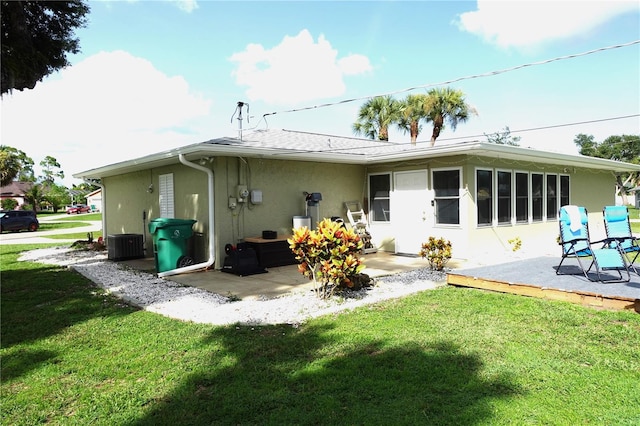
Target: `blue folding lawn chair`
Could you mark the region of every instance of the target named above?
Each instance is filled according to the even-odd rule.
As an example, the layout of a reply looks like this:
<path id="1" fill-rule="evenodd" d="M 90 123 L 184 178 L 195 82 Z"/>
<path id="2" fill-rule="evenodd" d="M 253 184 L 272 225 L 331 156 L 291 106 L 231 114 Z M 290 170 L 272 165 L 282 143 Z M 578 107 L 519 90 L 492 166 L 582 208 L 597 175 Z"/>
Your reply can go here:
<path id="1" fill-rule="evenodd" d="M 628 208 L 625 206 L 605 206 L 603 210 L 603 215 L 608 240 L 615 240 L 622 252 L 626 255 L 629 262 L 629 268 L 633 270 L 638 275 L 640 266 L 634 266 L 636 261 L 640 255 L 640 238 L 634 237 L 631 231 Z"/>
<path id="2" fill-rule="evenodd" d="M 627 262 L 618 244 L 611 244 L 612 240 L 606 239 L 594 242 L 590 242 L 587 211 L 585 207 L 578 206 L 563 206 L 560 210 L 559 218 L 560 236 L 560 244 L 562 248 L 562 259 L 556 270 L 556 274 L 561 275 L 561 266 L 565 259 L 570 258 L 576 259 L 583 274 L 589 281 L 599 281 L 604 283 L 613 282 L 628 282 L 630 278 Z M 592 279 L 588 274 L 594 266 L 597 279 Z M 591 262 L 589 267 L 585 269 L 581 259 Z M 616 271 L 618 276 L 614 277 L 606 271 Z M 594 248 L 594 245 L 602 244 L 602 248 Z M 627 278 L 622 277 L 625 270 Z"/>

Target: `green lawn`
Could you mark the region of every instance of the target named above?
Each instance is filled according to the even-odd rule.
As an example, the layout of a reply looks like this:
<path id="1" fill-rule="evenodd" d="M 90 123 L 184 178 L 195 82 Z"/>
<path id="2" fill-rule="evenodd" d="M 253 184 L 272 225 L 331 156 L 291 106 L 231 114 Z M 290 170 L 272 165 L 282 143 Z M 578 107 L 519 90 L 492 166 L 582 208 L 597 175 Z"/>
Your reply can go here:
<path id="1" fill-rule="evenodd" d="M 102 221 L 102 213 L 88 213 L 90 214 L 70 215 L 58 219 L 54 222 L 40 221 L 39 231 L 47 231 L 59 229 L 71 229 L 79 227 L 83 227 L 89 225 L 88 221 Z M 87 232 L 78 233 L 71 232 L 66 234 L 48 235 L 47 238 L 54 239 L 67 239 L 87 240 Z M 93 238 L 97 240 L 98 238 L 102 236 L 102 230 L 93 232 Z"/>
<path id="2" fill-rule="evenodd" d="M 103 293 L 82 277 L 64 268 L 15 261 L 23 246 L 0 246 L 2 361 L 1 424 L 190 425 L 291 425 L 296 424 L 365 425 L 470 425 L 555 424 L 640 425 L 640 317 L 637 313 L 600 311 L 564 303 L 450 287 L 360 308 L 354 311 L 320 318 L 299 326 L 235 326 L 221 327 L 184 323 L 132 308 Z"/>

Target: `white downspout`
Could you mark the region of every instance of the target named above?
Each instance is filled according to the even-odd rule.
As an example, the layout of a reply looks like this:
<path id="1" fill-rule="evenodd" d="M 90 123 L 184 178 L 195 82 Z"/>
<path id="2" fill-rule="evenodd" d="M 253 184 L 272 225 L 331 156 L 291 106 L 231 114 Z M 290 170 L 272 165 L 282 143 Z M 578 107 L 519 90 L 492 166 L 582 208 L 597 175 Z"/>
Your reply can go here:
<path id="1" fill-rule="evenodd" d="M 179 159 L 181 163 L 187 166 L 207 173 L 208 177 L 208 181 L 209 229 L 209 257 L 207 261 L 197 264 L 158 273 L 158 277 L 162 277 L 195 271 L 196 270 L 205 269 L 214 264 L 215 256 L 214 252 L 215 240 L 214 203 L 214 175 L 212 170 L 195 163 L 187 161 L 183 154 L 179 154 Z"/>

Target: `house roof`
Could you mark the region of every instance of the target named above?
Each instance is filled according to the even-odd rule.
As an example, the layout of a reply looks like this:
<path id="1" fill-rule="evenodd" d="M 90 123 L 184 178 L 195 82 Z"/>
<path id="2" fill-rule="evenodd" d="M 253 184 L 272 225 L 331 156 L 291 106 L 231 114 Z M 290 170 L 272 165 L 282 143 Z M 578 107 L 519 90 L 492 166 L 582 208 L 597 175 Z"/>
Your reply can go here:
<path id="1" fill-rule="evenodd" d="M 12 197 L 17 196 L 22 197 L 26 192 L 30 190 L 33 185 L 33 182 L 24 182 L 14 181 L 9 184 L 5 186 L 0 187 L 0 196 Z"/>
<path id="2" fill-rule="evenodd" d="M 85 195 L 85 198 L 87 198 L 95 196 L 102 193 L 102 188 L 99 188 Z"/>
<path id="3" fill-rule="evenodd" d="M 429 143 L 401 144 L 373 140 L 276 129 L 265 129 L 245 133 L 241 137 L 225 137 L 185 146 L 73 174 L 75 178 L 91 180 L 178 163 L 178 158 L 181 153 L 190 161 L 219 156 L 234 156 L 352 164 L 382 164 L 392 162 L 460 155 L 465 155 L 558 165 L 569 167 L 595 169 L 616 172 L 640 171 L 640 165 L 625 163 L 592 157 L 544 151 L 516 146 L 502 145 L 485 142 L 469 141 L 450 144 L 437 144 L 432 148 Z"/>

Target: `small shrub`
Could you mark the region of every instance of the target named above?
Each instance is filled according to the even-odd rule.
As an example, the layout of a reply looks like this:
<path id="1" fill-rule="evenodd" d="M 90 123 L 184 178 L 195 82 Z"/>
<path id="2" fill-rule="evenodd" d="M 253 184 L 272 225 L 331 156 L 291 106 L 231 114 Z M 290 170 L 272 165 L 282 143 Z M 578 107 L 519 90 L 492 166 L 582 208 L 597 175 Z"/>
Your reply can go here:
<path id="1" fill-rule="evenodd" d="M 425 257 L 428 261 L 431 269 L 439 271 L 443 270 L 445 265 L 452 258 L 452 245 L 450 241 L 443 238 L 436 239 L 434 236 L 430 236 L 427 242 L 422 244 L 421 250 L 419 254 L 424 260 Z"/>
<path id="2" fill-rule="evenodd" d="M 318 223 L 317 230 L 310 230 L 306 227 L 302 227 L 293 229 L 293 236 L 288 240 L 291 249 L 300 263 L 298 268 L 300 272 L 314 282 L 314 290 L 317 296 L 323 299 L 331 297 L 336 290 L 354 288 L 358 280 L 363 281 L 363 277 L 357 278 L 364 267 L 359 255 L 363 247 L 363 243 L 354 231 L 344 227 L 342 223 L 336 222 L 329 219 L 325 219 Z"/>
<path id="3" fill-rule="evenodd" d="M 7 198 L 0 201 L 2 210 L 16 210 L 14 209 L 18 206 L 18 202 L 15 199 L 11 198 Z"/>

